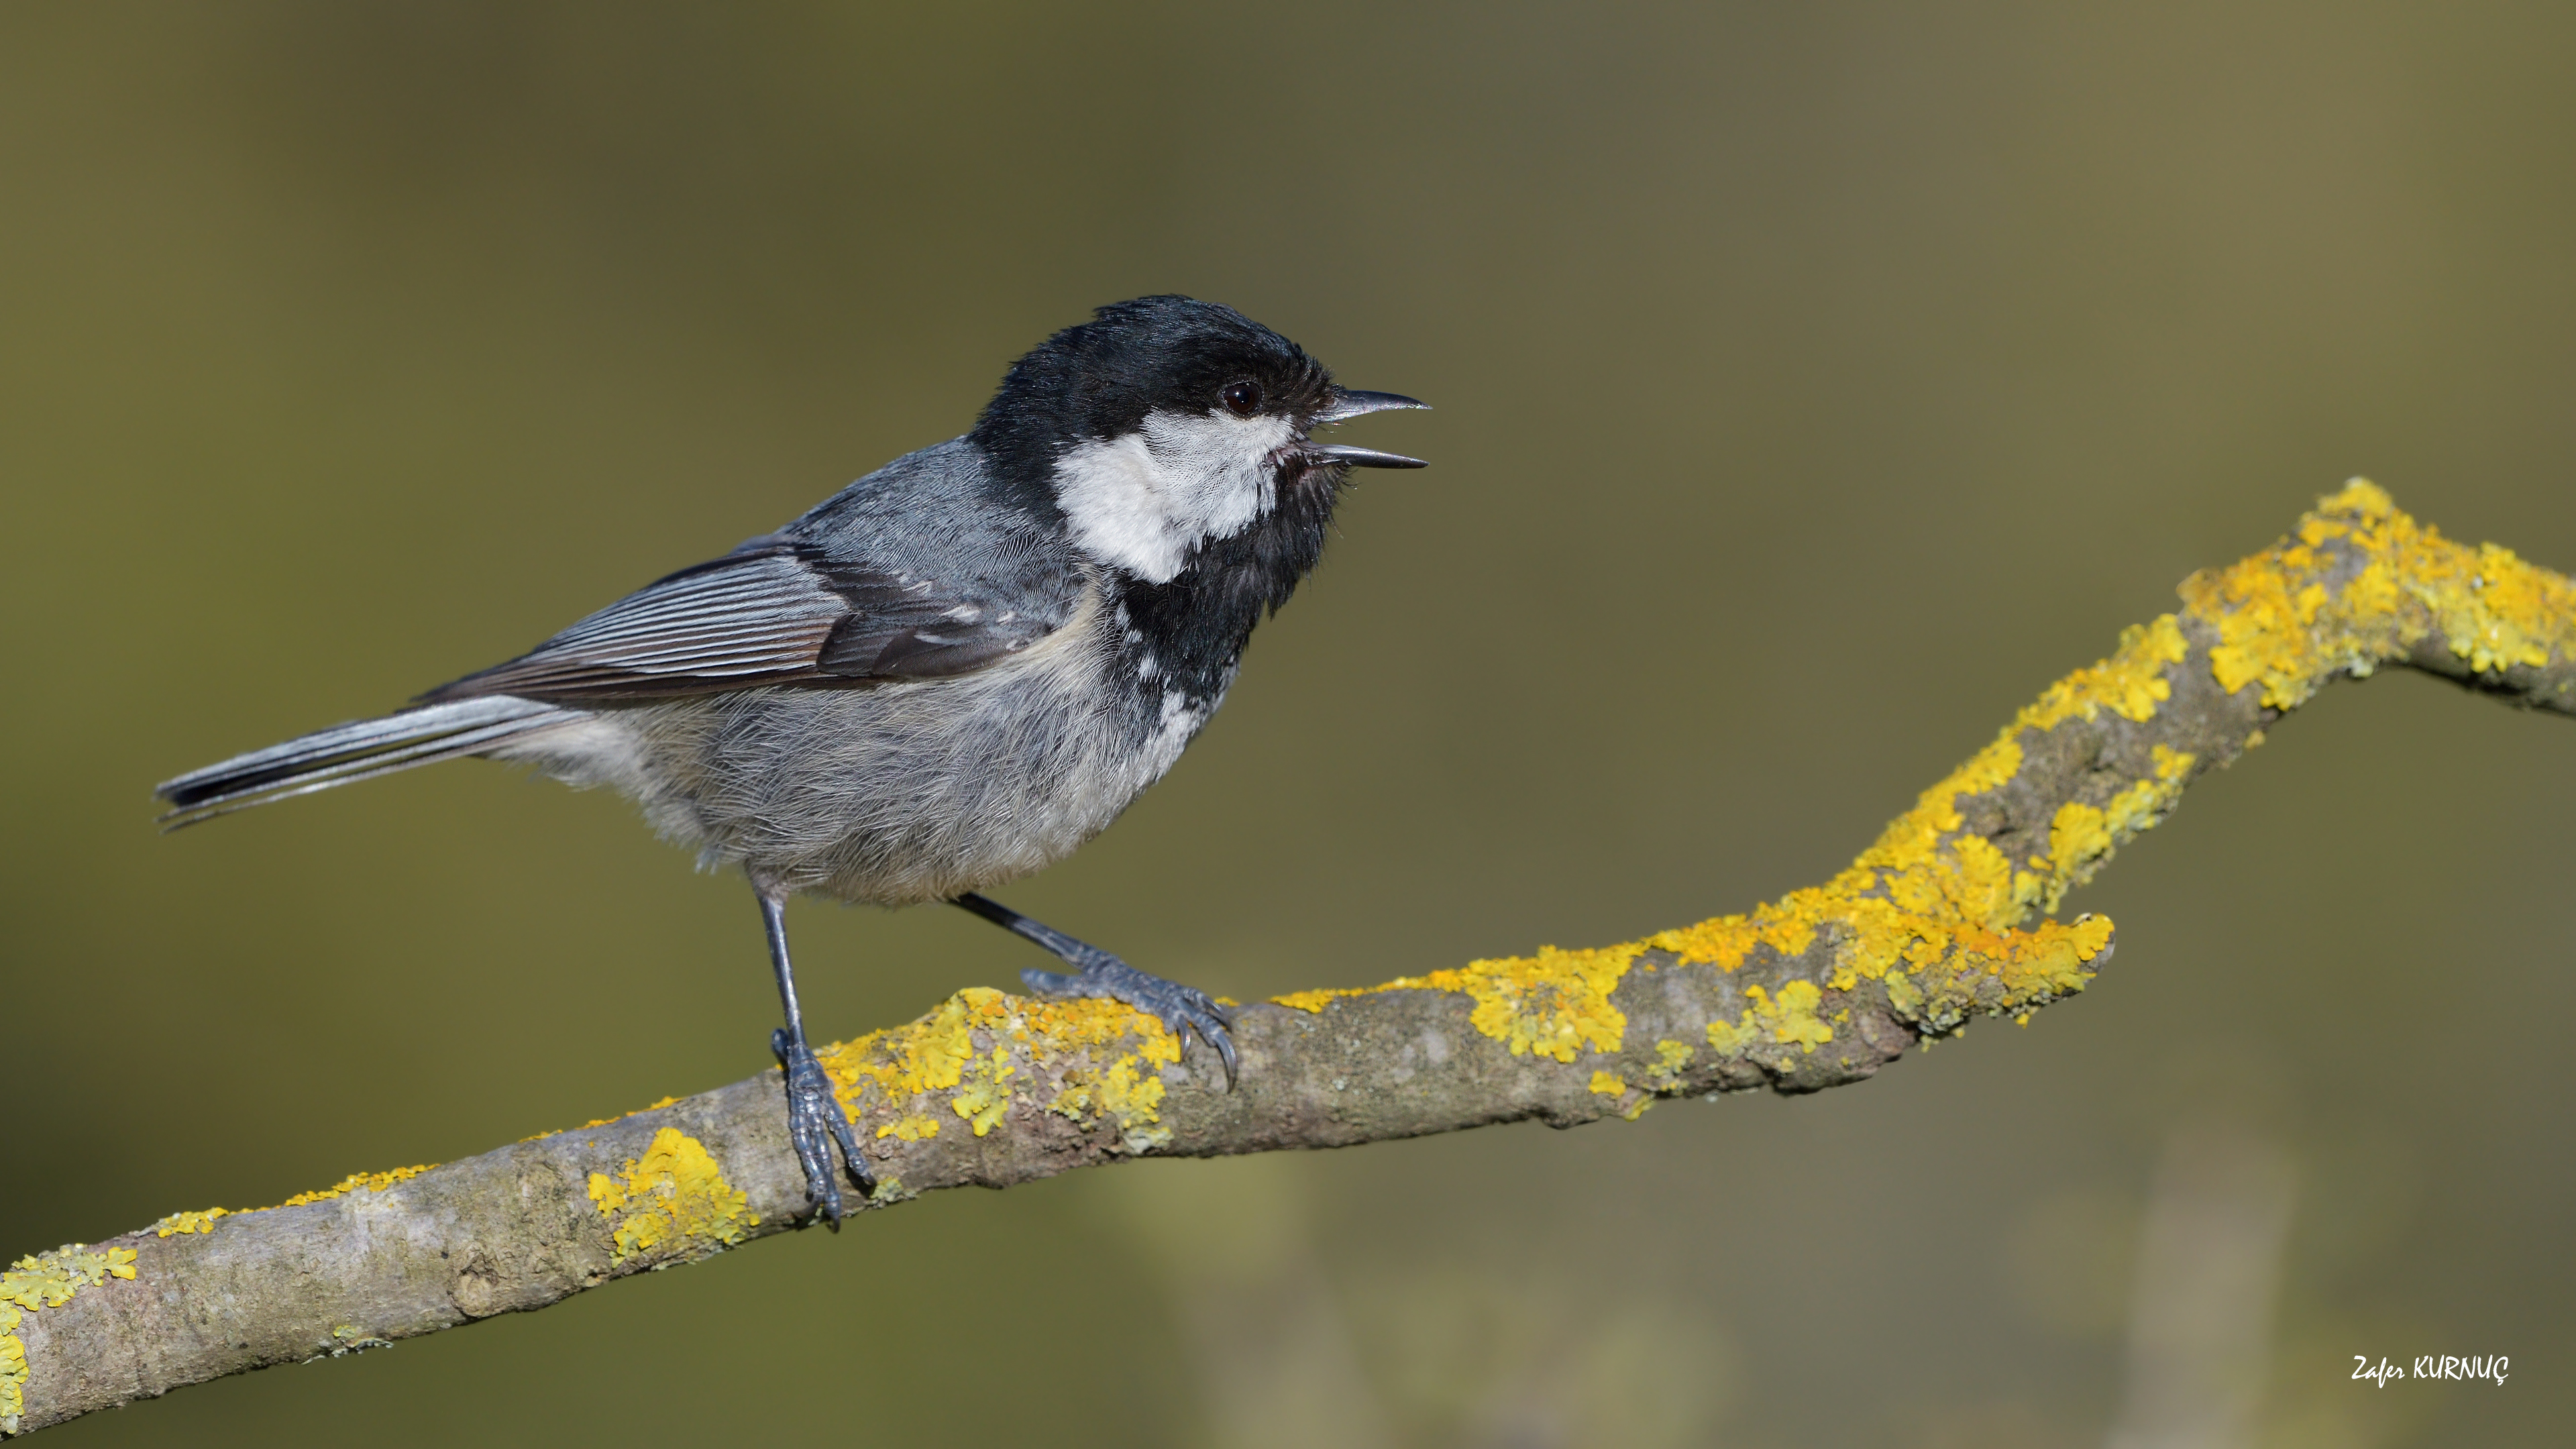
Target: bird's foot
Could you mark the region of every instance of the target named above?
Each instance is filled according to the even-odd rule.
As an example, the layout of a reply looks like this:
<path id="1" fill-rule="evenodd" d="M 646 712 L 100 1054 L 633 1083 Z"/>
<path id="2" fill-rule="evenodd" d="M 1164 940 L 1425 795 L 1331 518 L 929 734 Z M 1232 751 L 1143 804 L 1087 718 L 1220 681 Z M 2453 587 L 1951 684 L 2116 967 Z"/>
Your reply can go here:
<path id="1" fill-rule="evenodd" d="M 1027 968 L 1020 975 L 1032 994 L 1056 999 L 1103 998 L 1119 1001 L 1155 1016 L 1186 1048 L 1187 1032 L 1194 1031 L 1221 1059 L 1228 1091 L 1237 1077 L 1237 1053 L 1229 1031 L 1234 1022 L 1228 1010 L 1201 990 L 1146 973 L 1102 952 L 1072 975 Z"/>
<path id="2" fill-rule="evenodd" d="M 784 1071 L 790 1135 L 806 1180 L 808 1203 L 815 1205 L 826 1224 L 835 1229 L 846 1214 L 832 1158 L 832 1144 L 837 1140 L 849 1173 L 863 1192 L 872 1192 L 876 1184 L 861 1155 L 852 1127 L 838 1100 L 831 1079 L 807 1044 L 783 1028 L 773 1031 L 772 1048 Z"/>

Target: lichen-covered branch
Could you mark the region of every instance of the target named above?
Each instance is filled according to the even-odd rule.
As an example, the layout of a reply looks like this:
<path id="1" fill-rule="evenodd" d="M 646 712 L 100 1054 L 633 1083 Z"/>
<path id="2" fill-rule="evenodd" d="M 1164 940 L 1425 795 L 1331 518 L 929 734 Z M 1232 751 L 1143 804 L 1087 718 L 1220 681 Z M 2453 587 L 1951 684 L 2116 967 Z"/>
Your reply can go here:
<path id="1" fill-rule="evenodd" d="M 2127 631 L 2114 655 L 2055 684 L 1832 880 L 1753 910 L 1613 946 L 1483 961 L 1365 989 L 1307 991 L 1240 1011 L 1241 1085 L 1224 1093 L 1157 1023 L 1116 1004 L 1041 1002 L 969 988 L 924 1017 L 822 1053 L 882 1180 L 874 1207 L 953 1185 L 1004 1186 L 1126 1156 L 1222 1154 L 1336 1146 L 1537 1117 L 1559 1125 L 1642 1113 L 1659 1098 L 1758 1088 L 1804 1092 L 1856 1081 L 1977 1014 L 2021 1014 L 2081 990 L 2111 955 L 2108 919 L 2044 920 L 2206 770 L 2229 764 L 2331 679 L 2407 664 L 2527 707 L 2576 714 L 2576 586 L 2499 548 L 2453 544 L 2356 480 L 2268 550 L 2183 584 L 2184 610 Z M 244 1369 L 341 1353 L 554 1302 L 614 1277 L 695 1258 L 809 1222 L 775 1073 L 439 1167 L 365 1175 L 268 1210 L 181 1212 L 135 1234 L 22 1259 L 0 1279 L 0 1428 L 16 1433 Z"/>

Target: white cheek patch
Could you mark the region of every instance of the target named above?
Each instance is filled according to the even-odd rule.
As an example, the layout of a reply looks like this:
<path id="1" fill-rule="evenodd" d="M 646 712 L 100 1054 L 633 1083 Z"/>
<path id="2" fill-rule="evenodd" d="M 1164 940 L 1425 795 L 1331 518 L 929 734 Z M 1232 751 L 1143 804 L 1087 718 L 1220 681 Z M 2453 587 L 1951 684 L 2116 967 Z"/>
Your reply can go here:
<path id="1" fill-rule="evenodd" d="M 1179 572 L 1192 549 L 1204 540 L 1231 536 L 1275 505 L 1275 474 L 1267 459 L 1293 436 L 1289 420 L 1265 416 L 1244 420 L 1221 414 L 1185 415 L 1157 411 L 1147 416 L 1139 432 L 1070 449 L 1056 463 L 1056 491 L 1075 543 L 1099 561 L 1120 567 L 1151 583 L 1166 583 Z"/>

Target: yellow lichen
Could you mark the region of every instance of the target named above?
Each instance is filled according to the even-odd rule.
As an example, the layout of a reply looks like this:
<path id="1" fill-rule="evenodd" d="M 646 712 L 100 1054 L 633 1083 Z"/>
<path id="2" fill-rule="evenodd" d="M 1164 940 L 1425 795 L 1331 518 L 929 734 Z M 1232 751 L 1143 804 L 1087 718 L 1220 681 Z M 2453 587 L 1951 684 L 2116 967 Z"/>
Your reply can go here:
<path id="1" fill-rule="evenodd" d="M 2491 543 L 2475 548 L 2456 543 L 2398 510 L 2384 490 L 2357 478 L 2303 519 L 2296 534 L 2229 568 L 2195 574 L 2181 590 L 2192 616 L 2212 626 L 2220 641 L 2210 651 L 2214 678 L 2230 693 L 2259 682 L 2264 706 L 2284 710 L 2302 703 L 2338 673 L 2363 675 L 2435 638 L 2476 675 L 2576 655 L 2576 585 Z"/>
<path id="2" fill-rule="evenodd" d="M 947 1115 L 965 1118 L 979 1137 L 1005 1121 L 1014 1097 L 1025 1093 L 1036 1108 L 1080 1121 L 1106 1116 L 1130 1150 L 1144 1151 L 1169 1139 L 1169 1129 L 1158 1124 L 1165 1089 L 1160 1068 L 1180 1061 L 1180 1043 L 1158 1020 L 1121 1003 L 1092 999 L 1045 1001 L 1014 997 L 990 988 L 966 988 L 916 1022 L 816 1050 L 853 1122 L 871 1092 L 890 1110 L 875 1136 L 917 1142 L 939 1134 L 942 1094 Z"/>
<path id="3" fill-rule="evenodd" d="M 214 1221 L 231 1214 L 232 1210 L 221 1207 L 215 1207 L 206 1210 L 177 1212 L 159 1220 L 149 1229 L 159 1237 L 165 1238 L 176 1235 L 205 1233 L 211 1231 Z"/>
<path id="4" fill-rule="evenodd" d="M 1625 1017 L 1608 998 L 1647 942 L 1631 942 L 1605 948 L 1572 950 L 1543 945 L 1535 956 L 1477 960 L 1464 967 L 1401 978 L 1370 989 L 1323 989 L 1273 1000 L 1299 1010 L 1316 1011 L 1332 999 L 1399 989 L 1431 989 L 1464 993 L 1476 1003 L 1469 1020 L 1478 1031 L 1505 1043 L 1513 1055 L 1534 1054 L 1570 1064 L 1582 1050 L 1618 1051 L 1624 1033 Z"/>
<path id="5" fill-rule="evenodd" d="M 1366 989 L 1346 988 L 1320 988 L 1268 998 L 1276 1004 L 1311 1013 L 1319 1012 L 1332 1000 L 1369 994 Z"/>
<path id="6" fill-rule="evenodd" d="M 0 1274 L 0 1433 L 17 1433 L 25 1411 L 24 1390 L 30 1376 L 24 1343 L 17 1335 L 26 1314 L 67 1304 L 80 1292 L 112 1278 L 135 1279 L 136 1250 L 118 1247 L 92 1250 L 81 1244 L 69 1244 L 52 1251 L 20 1258 Z"/>
<path id="7" fill-rule="evenodd" d="M 2061 874 L 2072 874 L 2079 862 L 2107 855 L 2113 849 L 2104 811 L 2081 802 L 2070 801 L 2060 807 L 2050 826 L 2050 855 Z"/>
<path id="8" fill-rule="evenodd" d="M 2050 921 L 2028 930 L 2016 928 L 2077 878 L 2051 864 L 2047 875 L 2016 869 L 1988 839 L 1965 830 L 1959 800 L 1993 790 L 2017 775 L 2023 759 L 2018 732 L 2104 709 L 2125 715 L 2152 708 L 2159 693 L 2144 682 L 2144 671 L 2170 656 L 2171 620 L 2129 634 L 2120 654 L 2062 681 L 1984 750 L 1928 791 L 1845 871 L 1823 886 L 1797 891 L 1746 916 L 1725 917 L 1647 938 L 1644 944 L 1733 972 L 1756 945 L 1767 945 L 1783 957 L 1803 954 L 1822 930 L 1836 936 L 1833 972 L 1824 985 L 1850 991 L 1862 980 L 1882 980 L 1897 1010 L 1914 1016 L 1923 1005 L 1925 984 L 1907 977 L 1950 962 L 1952 978 L 1973 970 L 1996 978 L 2003 1005 L 2078 989 L 2111 931 L 2107 920 L 2085 930 Z M 2169 792 L 2123 801 L 2120 819 L 2142 829 L 2180 788 L 2178 771 Z M 1744 1045 L 1713 1031 L 1712 1045 L 1730 1054 Z M 2081 859 L 2098 865 L 2102 850 Z"/>
<path id="9" fill-rule="evenodd" d="M 1159 1073 L 1147 1068 L 1140 1070 L 1137 1056 L 1117 1059 L 1100 1078 L 1096 1091 L 1101 1107 L 1119 1122 L 1124 1139 L 1133 1150 L 1141 1151 L 1165 1144 L 1170 1138 L 1169 1128 L 1159 1126 L 1159 1107 L 1167 1092 Z"/>
<path id="10" fill-rule="evenodd" d="M 1618 1074 L 1607 1071 L 1595 1071 L 1589 1085 L 1590 1093 L 1616 1099 L 1626 1099 L 1630 1090 L 1629 1084 Z M 1621 1116 L 1627 1121 L 1635 1121 L 1654 1105 L 1656 1095 L 1651 1091 L 1638 1091 L 1634 1101 L 1621 1108 Z"/>
<path id="11" fill-rule="evenodd" d="M 854 1123 L 871 1094 L 885 1109 L 874 1137 L 915 1143 L 939 1137 L 945 1119 L 964 1119 L 978 1138 L 1006 1122 L 1013 1101 L 1025 1095 L 1035 1108 L 1081 1121 L 1104 1117 L 1114 1123 L 1127 1147 L 1140 1152 L 1169 1139 L 1169 1129 L 1158 1124 L 1165 1091 L 1160 1069 L 1180 1060 L 1180 1042 L 1155 1018 L 1118 1002 L 1093 999 L 1037 1002 L 987 988 L 966 988 L 915 1022 L 815 1049 L 846 1117 Z"/>
<path id="12" fill-rule="evenodd" d="M 962 1089 L 950 1102 L 958 1116 L 968 1119 L 975 1137 L 983 1137 L 1001 1121 L 1010 1105 L 1011 1091 L 1006 1082 L 1015 1073 L 1007 1047 L 996 1047 L 988 1059 L 976 1058 Z"/>
<path id="13" fill-rule="evenodd" d="M 296 1194 L 277 1206 L 293 1207 L 340 1197 L 359 1190 L 380 1191 L 431 1170 L 434 1164 L 423 1164 L 372 1173 L 353 1174 L 330 1187 Z"/>
<path id="14" fill-rule="evenodd" d="M 1774 1000 L 1764 1001 L 1761 986 L 1747 986 L 1747 992 L 1757 1003 L 1757 1016 L 1771 1029 L 1774 1042 L 1799 1045 L 1803 1051 L 1812 1053 L 1816 1046 L 1830 1042 L 1834 1035 L 1832 1027 L 1819 1018 L 1817 1008 L 1821 1000 L 1821 990 L 1812 981 L 1790 980 L 1783 985 Z"/>
<path id="15" fill-rule="evenodd" d="M 352 1174 L 330 1187 L 299 1193 L 267 1208 L 228 1209 L 220 1206 L 202 1210 L 188 1210 L 166 1215 L 146 1229 L 159 1237 L 211 1233 L 217 1220 L 287 1207 L 296 1207 L 341 1197 L 357 1191 L 380 1191 L 429 1171 L 434 1165 L 424 1164 L 376 1172 Z"/>
<path id="16" fill-rule="evenodd" d="M 870 1035 L 855 1042 L 826 1048 L 818 1054 L 833 1077 L 844 1109 L 855 1115 L 860 1082 L 875 1081 L 890 1100 L 904 1102 L 958 1086 L 966 1060 L 975 1053 L 970 1034 L 989 998 L 1002 995 L 983 988 L 972 988 L 951 997 L 927 1017 L 908 1026 Z M 926 1112 L 915 1107 L 878 1128 L 876 1137 L 917 1141 L 938 1136 L 940 1123 Z M 894 1050 L 889 1059 L 868 1056 L 865 1048 L 881 1042 Z"/>
<path id="17" fill-rule="evenodd" d="M 1469 1019 L 1479 1032 L 1505 1042 L 1512 1055 L 1535 1054 L 1571 1064 L 1580 1050 L 1617 1051 L 1624 1033 L 1625 1017 L 1608 999 L 1640 948 L 1633 944 L 1596 950 L 1567 951 L 1543 945 L 1535 956 L 1474 961 L 1462 970 L 1431 973 L 1428 983 L 1443 989 L 1464 990 L 1477 1004 Z"/>
<path id="18" fill-rule="evenodd" d="M 669 1243 L 712 1249 L 739 1243 L 759 1218 L 748 1211 L 747 1194 L 725 1182 L 718 1165 L 698 1140 L 667 1126 L 657 1132 L 641 1158 L 626 1161 L 621 1179 L 595 1172 L 589 1176 L 588 1195 L 601 1213 L 615 1220 L 612 1260 L 619 1263 Z"/>
<path id="19" fill-rule="evenodd" d="M 1648 1084 L 1657 1091 L 1667 1091 L 1677 1085 L 1682 1071 L 1695 1056 L 1697 1049 L 1688 1043 L 1664 1038 L 1656 1043 L 1657 1061 L 1647 1072 Z"/>
<path id="20" fill-rule="evenodd" d="M 1759 985 L 1747 985 L 1743 991 L 1750 1004 L 1736 1023 L 1712 1022 L 1707 1029 L 1710 1046 L 1723 1055 L 1738 1055 L 1759 1044 L 1796 1045 L 1805 1054 L 1834 1039 L 1832 1028 L 1816 1013 L 1823 994 L 1813 982 L 1791 979 L 1774 994 Z"/>
<path id="21" fill-rule="evenodd" d="M 2037 896 L 2037 907 L 2044 911 L 2054 910 L 2066 892 L 2092 878 L 2120 846 L 2159 822 L 2177 803 L 2197 756 L 2158 744 L 2152 750 L 2153 775 L 2119 791 L 2101 808 L 2072 801 L 2061 806 L 2050 826 L 2050 857 L 2034 862 L 2050 870 Z"/>
<path id="22" fill-rule="evenodd" d="M 2122 633 L 2119 648 L 2111 657 L 2055 683 L 2017 718 L 2012 732 L 2024 729 L 2046 730 L 2069 718 L 2095 719 L 2103 709 L 2137 723 L 2150 719 L 2172 691 L 2164 669 L 2185 659 L 2189 646 L 2175 616 L 2167 613 L 2145 626 L 2131 626 Z"/>

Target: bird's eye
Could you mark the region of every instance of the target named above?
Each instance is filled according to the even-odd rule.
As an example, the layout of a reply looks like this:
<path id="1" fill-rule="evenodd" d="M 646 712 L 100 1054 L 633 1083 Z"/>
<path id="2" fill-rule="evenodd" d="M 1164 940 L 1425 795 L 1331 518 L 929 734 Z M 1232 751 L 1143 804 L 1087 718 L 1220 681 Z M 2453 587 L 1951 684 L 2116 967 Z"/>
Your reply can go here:
<path id="1" fill-rule="evenodd" d="M 1263 392 L 1258 384 L 1250 381 L 1238 381 L 1225 387 L 1221 395 L 1224 404 L 1228 410 L 1240 417 L 1250 417 L 1260 410 L 1263 400 Z"/>

